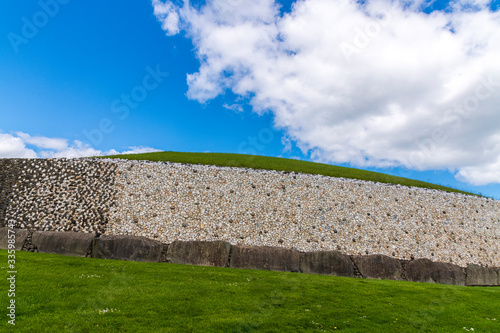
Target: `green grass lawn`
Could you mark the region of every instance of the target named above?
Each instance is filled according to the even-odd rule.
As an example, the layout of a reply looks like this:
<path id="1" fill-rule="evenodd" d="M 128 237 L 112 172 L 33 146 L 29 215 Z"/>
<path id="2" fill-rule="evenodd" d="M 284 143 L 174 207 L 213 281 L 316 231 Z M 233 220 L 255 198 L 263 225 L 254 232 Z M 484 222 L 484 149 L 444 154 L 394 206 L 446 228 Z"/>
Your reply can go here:
<path id="1" fill-rule="evenodd" d="M 500 288 L 489 287 L 464 287 L 417 283 L 335 277 L 294 273 L 230 269 L 158 263 L 144 263 L 69 257 L 39 253 L 17 252 L 16 319 L 15 331 L 22 332 L 336 332 L 465 332 L 464 327 L 479 332 L 500 332 Z M 6 280 L 7 252 L 2 250 L 0 254 L 0 266 L 3 271 L 1 301 L 3 312 L 2 331 L 11 331 L 6 315 L 8 285 Z"/>
<path id="2" fill-rule="evenodd" d="M 258 169 L 263 169 L 314 174 L 318 174 L 327 176 L 348 178 L 401 185 L 435 189 L 445 191 L 462 193 L 476 195 L 474 194 L 451 188 L 430 183 L 374 172 L 352 168 L 342 167 L 331 165 L 297 160 L 264 156 L 235 154 L 215 153 L 196 153 L 174 152 L 158 152 L 154 153 L 105 156 L 105 158 L 117 158 L 133 160 L 166 161 L 181 163 L 213 165 L 235 167 L 242 167 Z"/>

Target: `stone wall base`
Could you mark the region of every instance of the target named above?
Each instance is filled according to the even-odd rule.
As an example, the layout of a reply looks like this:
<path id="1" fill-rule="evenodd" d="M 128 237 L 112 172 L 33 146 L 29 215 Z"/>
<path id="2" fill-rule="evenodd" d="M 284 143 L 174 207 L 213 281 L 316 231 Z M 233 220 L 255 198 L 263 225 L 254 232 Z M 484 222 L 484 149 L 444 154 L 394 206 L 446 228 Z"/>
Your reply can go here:
<path id="1" fill-rule="evenodd" d="M 6 227 L 0 227 L 0 249 L 24 250 L 74 256 L 149 262 L 164 262 L 208 266 L 295 272 L 340 276 L 398 280 L 468 286 L 500 286 L 500 269 L 470 264 L 466 268 L 444 262 L 434 262 L 428 259 L 398 260 L 383 255 L 349 256 L 336 251 L 304 252 L 283 248 L 262 246 L 241 246 L 219 241 L 213 242 L 200 241 L 186 242 L 174 242 L 168 245 L 143 237 L 131 236 L 99 236 L 95 234 L 72 232 L 29 231 L 22 229 L 10 229 Z M 15 242 L 9 242 L 13 237 L 15 233 Z"/>

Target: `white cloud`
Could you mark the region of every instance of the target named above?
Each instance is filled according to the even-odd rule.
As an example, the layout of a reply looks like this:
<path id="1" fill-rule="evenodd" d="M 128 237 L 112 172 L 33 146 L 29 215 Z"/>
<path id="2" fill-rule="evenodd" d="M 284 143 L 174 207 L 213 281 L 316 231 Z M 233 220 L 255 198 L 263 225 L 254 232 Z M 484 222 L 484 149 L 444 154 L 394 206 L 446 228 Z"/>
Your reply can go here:
<path id="1" fill-rule="evenodd" d="M 276 125 L 302 149 L 319 161 L 378 167 L 404 166 L 415 170 L 446 169 L 456 173 L 458 179 L 477 184 L 500 183 L 500 170 L 498 163 L 500 152 L 500 62 L 500 12 L 488 11 L 488 2 L 483 0 L 457 0 L 451 11 L 426 14 L 420 11 L 423 1 L 392 5 L 390 1 L 380 0 L 371 1 L 363 6 L 351 0 L 298 0 L 289 13 L 280 16 L 278 7 L 273 0 L 260 0 L 232 6 L 230 0 L 211 0 L 200 8 L 194 8 L 187 2 L 178 7 L 168 0 L 162 4 L 169 9 L 156 17 L 163 23 L 179 20 L 173 29 L 169 22 L 164 30 L 170 35 L 183 28 L 194 43 L 200 63 L 199 71 L 187 75 L 189 98 L 204 102 L 230 90 L 237 95 L 249 98 L 254 111 L 260 113 L 269 111 L 273 113 Z M 154 0 L 155 10 L 161 2 Z"/>
<path id="2" fill-rule="evenodd" d="M 226 103 L 226 104 L 223 105 L 223 107 L 229 110 L 231 110 L 237 112 L 243 112 L 244 110 L 242 105 L 240 104 L 234 103 L 230 105 Z"/>
<path id="3" fill-rule="evenodd" d="M 37 156 L 33 150 L 27 148 L 25 144 L 21 138 L 12 136 L 12 135 L 0 133 L 0 157 L 7 158 L 12 158 L 16 157 L 25 158 L 33 158 Z"/>
<path id="4" fill-rule="evenodd" d="M 46 149 L 63 150 L 67 147 L 68 143 L 66 139 L 54 138 L 41 137 L 39 136 L 33 137 L 28 134 L 21 132 L 16 132 L 16 135 L 20 138 L 27 144 L 33 145 L 42 148 Z"/>
<path id="5" fill-rule="evenodd" d="M 283 147 L 282 153 L 291 152 L 292 148 L 292 140 L 287 136 L 283 136 L 281 140 L 281 142 L 284 148 Z"/>
<path id="6" fill-rule="evenodd" d="M 179 31 L 179 16 L 174 5 L 168 2 L 164 3 L 158 0 L 153 0 L 152 2 L 154 9 L 154 14 L 162 24 L 162 30 L 166 31 L 167 35 L 176 35 Z"/>
<path id="7" fill-rule="evenodd" d="M 119 154 L 138 154 L 145 153 L 158 152 L 162 151 L 154 148 L 139 146 L 133 146 L 128 148 L 130 149 L 126 151 L 124 151 L 121 153 Z"/>
<path id="8" fill-rule="evenodd" d="M 456 178 L 461 181 L 464 181 L 477 186 L 490 184 L 491 183 L 499 183 L 498 177 L 498 173 L 500 169 L 500 159 L 496 159 L 498 160 L 486 165 L 482 165 L 478 167 L 477 166 L 469 167 L 462 168 L 457 174 Z"/>
<path id="9" fill-rule="evenodd" d="M 38 136 L 34 137 L 28 134 L 21 132 L 17 132 L 14 134 L 8 134 L 0 133 L 0 158 L 72 158 L 87 157 L 136 153 L 157 152 L 161 150 L 148 147 L 129 147 L 127 151 L 119 152 L 114 149 L 106 151 L 96 150 L 88 144 L 75 140 L 69 144 L 69 140 L 60 138 L 53 138 Z"/>

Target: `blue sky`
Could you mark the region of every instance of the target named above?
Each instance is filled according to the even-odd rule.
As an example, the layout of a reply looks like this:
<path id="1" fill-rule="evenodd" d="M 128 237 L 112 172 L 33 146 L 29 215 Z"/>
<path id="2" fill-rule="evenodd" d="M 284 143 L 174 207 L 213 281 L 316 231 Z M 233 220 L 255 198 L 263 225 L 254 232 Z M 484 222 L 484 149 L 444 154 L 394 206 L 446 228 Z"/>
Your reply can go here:
<path id="1" fill-rule="evenodd" d="M 258 0 L 252 5 L 240 0 L 215 0 L 208 3 L 194 1 L 191 8 L 180 1 L 48 1 L 1 2 L 0 7 L 0 101 L 0 157 L 55 157 L 158 150 L 205 152 L 254 153 L 353 166 L 433 182 L 500 198 L 499 141 L 494 141 L 500 134 L 497 102 L 500 98 L 500 91 L 493 90 L 487 100 L 481 102 L 470 118 L 464 116 L 457 131 L 449 131 L 449 139 L 428 141 L 437 121 L 430 123 L 423 109 L 435 107 L 440 99 L 467 101 L 467 93 L 489 78 L 485 73 L 498 73 L 499 66 L 492 63 L 491 57 L 498 49 L 497 2 L 472 1 L 450 4 L 439 2 L 430 5 L 410 3 L 410 9 L 395 9 L 386 24 L 376 12 L 382 12 L 387 4 L 382 1 L 345 8 L 345 12 L 322 11 L 330 15 L 323 20 L 316 7 L 339 8 L 335 1 L 306 0 L 292 8 L 293 1 L 281 2 L 281 9 L 272 1 Z M 453 28 L 436 41 L 449 43 L 450 48 L 471 44 L 470 37 L 461 32 L 465 23 L 477 31 L 477 42 L 482 44 L 461 57 L 445 54 L 440 61 L 449 65 L 444 73 L 453 73 L 470 65 L 471 69 L 458 74 L 463 79 L 434 83 L 437 53 L 429 52 L 429 59 L 419 60 L 413 71 L 384 71 L 384 59 L 393 64 L 393 59 L 408 58 L 397 46 L 414 37 L 416 45 L 432 40 L 419 25 L 440 24 L 447 19 Z M 417 33 L 390 40 L 391 30 L 400 31 L 410 22 Z M 493 16 L 479 27 L 466 17 L 470 12 Z M 431 161 L 418 158 L 409 162 L 396 156 L 426 153 L 427 146 Z M 390 112 L 394 127 L 371 129 L 373 122 L 388 123 L 383 116 Z M 428 83 L 452 86 L 454 93 L 451 98 L 438 88 L 426 88 Z M 357 32 L 369 30 L 378 28 L 365 46 Z M 402 98 L 422 101 L 419 105 L 401 102 Z M 374 89 L 378 86 L 393 90 L 391 94 Z M 434 9 L 439 9 L 443 17 L 431 17 Z M 353 26 L 341 19 L 351 14 Z M 400 14 L 405 10 L 412 12 L 405 20 Z M 224 37 L 227 33 L 235 38 L 234 43 Z M 400 68 L 410 68 L 413 63 L 403 63 Z M 298 33 L 299 20 L 306 23 Z M 380 51 L 390 49 L 395 44 L 390 55 Z M 482 70 L 472 75 L 472 68 Z M 310 76 L 316 69 L 319 76 Z M 399 90 L 406 83 L 410 88 Z M 345 86 L 357 87 L 354 92 Z M 338 81 L 346 83 L 339 89 Z M 491 39 L 486 42 L 481 34 Z"/>

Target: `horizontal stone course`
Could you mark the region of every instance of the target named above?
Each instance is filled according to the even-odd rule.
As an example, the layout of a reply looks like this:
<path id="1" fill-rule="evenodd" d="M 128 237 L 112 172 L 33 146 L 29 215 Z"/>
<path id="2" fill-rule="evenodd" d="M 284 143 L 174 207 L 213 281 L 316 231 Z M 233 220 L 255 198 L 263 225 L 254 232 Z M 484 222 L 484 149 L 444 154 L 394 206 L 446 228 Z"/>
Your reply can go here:
<path id="1" fill-rule="evenodd" d="M 434 262 L 428 259 L 418 259 L 407 263 L 406 272 L 408 281 L 434 283 L 465 286 L 465 269 L 456 265 L 440 262 Z"/>
<path id="2" fill-rule="evenodd" d="M 32 243 L 36 250 L 36 251 L 40 252 L 65 255 L 81 257 L 86 257 L 89 252 L 91 244 L 95 237 L 95 234 L 72 232 L 46 232 L 34 231 L 32 237 Z"/>
<path id="3" fill-rule="evenodd" d="M 349 256 L 336 251 L 318 251 L 316 252 L 310 252 L 300 253 L 300 269 L 301 273 L 318 274 L 339 276 L 350 277 L 354 277 L 354 270 L 353 263 Z"/>
<path id="4" fill-rule="evenodd" d="M 363 278 L 381 279 L 402 280 L 403 278 L 403 268 L 400 261 L 389 257 L 384 255 L 370 255 L 366 256 L 350 256 Z"/>
<path id="5" fill-rule="evenodd" d="M 65 232 L 41 232 L 35 231 L 32 238 L 33 244 L 38 252 L 60 254 L 74 256 L 149 262 L 162 262 L 209 266 L 297 272 L 350 277 L 355 277 L 355 267 L 364 278 L 386 279 L 473 286 L 500 286 L 499 268 L 490 268 L 477 265 L 469 265 L 467 269 L 451 264 L 421 259 L 404 262 L 381 255 L 357 256 L 350 257 L 337 251 L 325 251 L 301 253 L 292 249 L 251 246 L 232 246 L 226 242 L 177 242 L 167 245 L 146 238 L 134 236 L 106 236 L 96 237 L 92 234 Z M 0 228 L 0 248 L 5 249 L 4 239 L 8 228 Z M 18 230 L 20 234 L 28 234 L 27 230 Z"/>
<path id="6" fill-rule="evenodd" d="M 467 276 L 466 281 L 466 285 L 471 286 L 496 286 L 500 285 L 499 280 L 499 268 L 483 267 L 479 265 L 472 264 L 468 265 L 466 273 Z"/>
<path id="7" fill-rule="evenodd" d="M 233 268 L 254 269 L 279 271 L 298 272 L 300 271 L 299 263 L 300 255 L 298 251 L 290 249 L 279 248 L 263 246 L 232 246 L 231 250 L 230 267 Z"/>
<path id="8" fill-rule="evenodd" d="M 162 243 L 142 237 L 134 236 L 118 235 L 120 236 L 104 236 L 94 239 L 92 253 L 92 258 L 112 259 L 147 262 L 160 262 L 164 246 Z"/>
<path id="9" fill-rule="evenodd" d="M 9 249 L 9 238 L 14 245 L 14 250 L 18 251 L 22 249 L 25 243 L 29 233 L 27 230 L 20 229 L 14 228 L 16 229 L 11 229 L 7 227 L 0 227 L 0 248 L 5 250 Z M 9 229 L 11 230 L 9 233 Z"/>
<path id="10" fill-rule="evenodd" d="M 166 258 L 166 262 L 172 263 L 198 265 L 224 267 L 228 265 L 231 245 L 227 242 L 222 242 L 218 241 L 212 242 L 184 242 L 176 241 L 169 245 Z"/>

